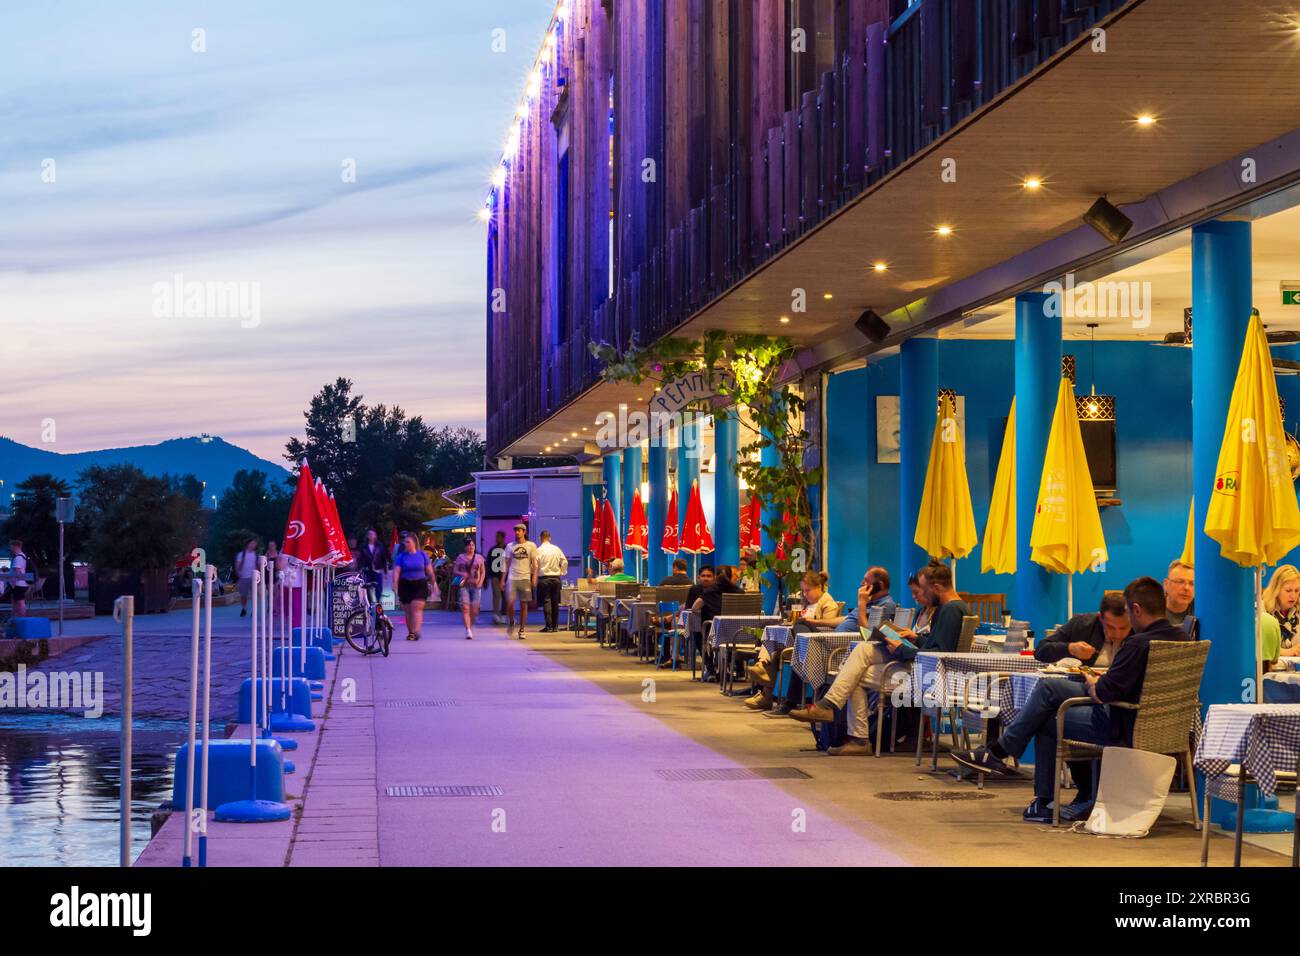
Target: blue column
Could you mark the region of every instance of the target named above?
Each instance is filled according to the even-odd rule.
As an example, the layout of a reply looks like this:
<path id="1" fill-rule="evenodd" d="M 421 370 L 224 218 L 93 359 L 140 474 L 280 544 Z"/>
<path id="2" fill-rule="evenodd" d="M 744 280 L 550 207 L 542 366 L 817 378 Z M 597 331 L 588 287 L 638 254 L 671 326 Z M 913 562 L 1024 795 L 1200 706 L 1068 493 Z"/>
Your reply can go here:
<path id="1" fill-rule="evenodd" d="M 912 603 L 906 584 L 907 578 L 926 564 L 930 556 L 915 543 L 915 533 L 937 413 L 938 367 L 938 343 L 936 339 L 914 338 L 904 342 L 901 349 L 900 398 L 900 473 L 899 477 L 900 539 L 900 566 L 895 576 L 899 583 L 894 593 L 906 603 Z"/>
<path id="2" fill-rule="evenodd" d="M 715 443 L 716 465 L 714 498 L 715 504 L 715 525 L 713 532 L 715 547 L 715 563 L 735 566 L 739 559 L 739 477 L 737 469 L 739 429 L 740 425 L 735 409 L 718 412 L 715 416 Z"/>
<path id="3" fill-rule="evenodd" d="M 1200 695 L 1203 703 L 1243 703 L 1244 682 L 1255 674 L 1253 623 L 1253 573 L 1221 557 L 1219 546 L 1202 531 L 1216 479 L 1216 469 L 1232 392 L 1252 305 L 1251 225 L 1247 222 L 1213 222 L 1194 227 L 1192 241 L 1193 379 L 1192 404 L 1193 481 L 1196 533 L 1194 547 L 1197 591 L 1195 604 L 1201 635 L 1212 643 Z M 1180 551 L 1171 541 L 1170 559 Z"/>
<path id="4" fill-rule="evenodd" d="M 608 497 L 621 527 L 622 514 L 621 509 L 621 462 L 622 456 L 620 451 L 613 451 L 605 454 L 602 459 L 603 465 L 603 496 Z"/>
<path id="5" fill-rule="evenodd" d="M 669 557 L 661 549 L 663 530 L 666 519 L 669 493 L 668 482 L 668 460 L 667 435 L 660 438 L 652 438 L 648 451 L 649 500 L 647 506 L 649 560 L 647 579 L 650 584 L 656 584 L 668 575 Z"/>
<path id="6" fill-rule="evenodd" d="M 778 541 L 769 532 L 768 525 L 779 520 L 781 516 L 775 509 L 769 506 L 767 502 L 763 502 L 762 512 L 761 552 L 765 555 L 775 556 Z M 770 572 L 762 576 L 763 607 L 766 613 L 772 613 L 777 603 L 779 589 L 774 574 Z M 760 453 L 760 464 L 766 468 L 774 468 L 780 465 L 780 454 L 776 446 L 763 447 Z"/>
<path id="7" fill-rule="evenodd" d="M 693 423 L 682 425 L 678 436 L 677 463 L 677 478 L 679 506 L 678 520 L 679 542 L 683 533 L 684 520 L 693 482 L 698 478 L 699 472 L 700 438 L 698 425 Z M 693 569 L 696 565 L 693 556 L 679 551 L 677 556 L 686 558 Z"/>
<path id="8" fill-rule="evenodd" d="M 631 513 L 631 509 L 634 496 L 641 484 L 643 457 L 640 445 L 624 449 L 622 455 L 622 506 L 620 512 L 620 538 L 625 541 L 628 530 L 627 522 Z M 624 547 L 625 572 L 631 574 L 637 574 L 638 552 L 634 549 Z M 644 561 L 641 569 L 644 572 Z"/>
<path id="9" fill-rule="evenodd" d="M 1017 620 L 1028 620 L 1038 639 L 1051 627 L 1064 621 L 1067 582 L 1063 576 L 1049 573 L 1030 560 L 1030 541 L 1047 445 L 1061 381 L 1061 322 L 1059 302 L 1053 295 L 1035 292 L 1022 294 L 1016 297 L 1015 384 L 1016 412 L 1016 499 L 1017 569 L 1014 594 L 1009 596 L 1009 610 Z"/>

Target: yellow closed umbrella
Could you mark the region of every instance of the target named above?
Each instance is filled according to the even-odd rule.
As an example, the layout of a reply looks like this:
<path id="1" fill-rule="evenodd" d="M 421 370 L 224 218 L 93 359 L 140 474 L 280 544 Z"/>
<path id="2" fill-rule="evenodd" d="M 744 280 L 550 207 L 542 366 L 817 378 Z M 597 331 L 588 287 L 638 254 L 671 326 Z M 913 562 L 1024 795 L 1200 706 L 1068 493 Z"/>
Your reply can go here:
<path id="1" fill-rule="evenodd" d="M 957 559 L 967 556 L 978 542 L 965 462 L 964 444 L 957 423 L 954 402 L 945 394 L 940 402 L 927 471 L 914 538 L 914 542 L 934 558 L 952 557 Z"/>
<path id="2" fill-rule="evenodd" d="M 1189 513 L 1188 517 L 1184 551 L 1179 559 L 1180 563 L 1190 568 L 1194 568 L 1194 541 L 1195 537 L 1194 528 L 1194 496 L 1189 506 Z"/>
<path id="3" fill-rule="evenodd" d="M 1074 393 L 1069 379 L 1062 378 L 1046 451 L 1031 538 L 1031 559 L 1051 572 L 1069 575 L 1068 615 L 1072 616 L 1072 575 L 1097 569 L 1107 560 L 1108 555 L 1077 416 Z"/>
<path id="4" fill-rule="evenodd" d="M 1001 450 L 983 538 L 982 571 L 998 574 L 1014 574 L 1017 569 L 1016 539 L 1015 402 L 1013 398 Z"/>
<path id="5" fill-rule="evenodd" d="M 1220 544 L 1221 556 L 1241 566 L 1255 568 L 1256 612 L 1255 628 L 1257 688 L 1262 691 L 1261 618 L 1261 565 L 1275 564 L 1300 542 L 1300 510 L 1287 463 L 1285 438 L 1271 356 L 1261 318 L 1252 313 L 1233 390 L 1204 529 L 1206 534 Z"/>

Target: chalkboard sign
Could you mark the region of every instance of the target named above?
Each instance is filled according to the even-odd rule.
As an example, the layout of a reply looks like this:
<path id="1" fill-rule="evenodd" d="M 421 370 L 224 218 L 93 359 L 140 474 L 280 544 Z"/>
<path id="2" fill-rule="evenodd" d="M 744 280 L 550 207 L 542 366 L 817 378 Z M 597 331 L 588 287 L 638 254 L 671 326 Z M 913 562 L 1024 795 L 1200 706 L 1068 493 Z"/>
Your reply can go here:
<path id="1" fill-rule="evenodd" d="M 330 625 L 332 633 L 339 637 L 346 637 L 346 623 L 349 616 L 361 606 L 360 592 L 365 583 L 365 576 L 360 573 L 349 573 L 335 577 L 330 587 Z"/>

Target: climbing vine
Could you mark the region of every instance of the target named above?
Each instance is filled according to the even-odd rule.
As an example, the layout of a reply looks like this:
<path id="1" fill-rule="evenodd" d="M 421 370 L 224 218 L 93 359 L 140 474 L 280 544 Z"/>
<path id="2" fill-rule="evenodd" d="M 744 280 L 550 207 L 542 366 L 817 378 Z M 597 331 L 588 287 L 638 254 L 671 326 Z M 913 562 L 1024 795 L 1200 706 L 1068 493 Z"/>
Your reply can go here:
<path id="1" fill-rule="evenodd" d="M 707 375 L 708 390 L 718 398 L 704 397 L 691 401 L 687 410 L 712 415 L 720 414 L 724 406 L 745 406 L 749 416 L 736 416 L 747 432 L 739 443 L 736 472 L 761 501 L 764 531 L 781 547 L 779 553 L 761 554 L 756 567 L 760 573 L 771 571 L 783 577 L 815 565 L 815 546 L 808 489 L 821 483 L 821 467 L 805 468 L 805 451 L 811 438 L 804 425 L 806 406 L 804 398 L 779 382 L 783 365 L 794 356 L 795 346 L 789 338 L 750 334 L 729 334 L 715 329 L 698 338 L 666 337 L 645 348 L 634 344 L 624 351 L 605 343 L 590 343 L 591 353 L 604 364 L 603 378 L 612 382 L 652 383 L 658 385 L 699 371 Z"/>

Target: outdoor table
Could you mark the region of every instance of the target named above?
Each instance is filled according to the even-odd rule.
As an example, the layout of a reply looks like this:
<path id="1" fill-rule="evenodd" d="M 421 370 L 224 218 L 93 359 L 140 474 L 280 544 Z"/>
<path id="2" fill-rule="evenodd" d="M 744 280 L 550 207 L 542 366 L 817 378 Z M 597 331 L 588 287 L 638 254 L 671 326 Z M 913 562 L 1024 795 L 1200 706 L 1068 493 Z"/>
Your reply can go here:
<path id="1" fill-rule="evenodd" d="M 1070 675 L 1045 674 L 1040 671 L 1012 673 L 1008 680 L 1001 681 L 998 685 L 999 720 L 1004 726 L 1014 720 L 1020 710 L 1026 703 L 1041 679 L 1072 679 Z"/>
<path id="2" fill-rule="evenodd" d="M 760 639 L 748 636 L 740 636 L 745 628 L 758 628 L 765 631 L 766 627 L 780 620 L 776 616 L 764 615 L 717 615 L 711 620 L 708 637 L 710 645 L 717 651 L 719 658 L 718 665 L 720 692 L 729 696 L 733 686 L 731 675 L 733 657 L 735 648 L 740 645 L 757 646 Z"/>
<path id="3" fill-rule="evenodd" d="M 815 694 L 827 681 L 830 657 L 835 650 L 848 648 L 851 643 L 860 641 L 860 634 L 856 632 L 844 632 L 827 631 L 823 632 L 804 632 L 794 636 L 795 651 L 792 668 Z"/>
<path id="4" fill-rule="evenodd" d="M 762 639 L 762 644 L 774 660 L 778 660 L 782 651 L 791 644 L 792 627 L 784 625 L 768 625 L 764 630 L 764 635 Z"/>
<path id="5" fill-rule="evenodd" d="M 627 615 L 626 619 L 630 636 L 642 634 L 653 626 L 652 616 L 657 613 L 657 602 L 647 601 L 636 598 L 623 598 L 616 602 L 617 606 L 625 611 Z M 643 648 L 645 644 L 639 643 L 639 648 Z"/>
<path id="6" fill-rule="evenodd" d="M 1278 772 L 1300 772 L 1300 704 L 1222 704 L 1209 707 L 1196 751 L 1194 766 L 1206 775 L 1206 789 L 1202 844 L 1202 866 L 1207 862 L 1208 852 L 1210 793 L 1237 803 L 1237 825 L 1235 837 L 1234 866 L 1240 866 L 1241 859 L 1246 787 L 1248 780 L 1253 780 L 1264 795 L 1272 795 L 1276 790 Z M 1240 767 L 1234 794 L 1216 780 L 1234 765 Z M 1300 828 L 1293 840 L 1293 867 L 1300 863 Z M 1300 801 L 1296 816 L 1300 819 Z"/>
<path id="7" fill-rule="evenodd" d="M 983 673 L 1029 673 L 1039 671 L 1046 665 L 1031 656 L 1007 653 L 941 652 L 930 651 L 917 653 L 911 672 L 911 699 L 920 706 L 921 715 L 918 721 L 916 764 L 920 767 L 923 738 L 921 721 L 927 711 L 932 710 L 939 714 L 946 709 L 951 710 L 963 697 L 970 677 Z M 939 728 L 937 719 L 932 731 L 932 770 L 937 770 Z"/>
<path id="8" fill-rule="evenodd" d="M 1271 672 L 1264 675 L 1263 694 L 1263 703 L 1268 704 L 1300 704 L 1300 673 L 1290 670 L 1278 672 Z"/>

